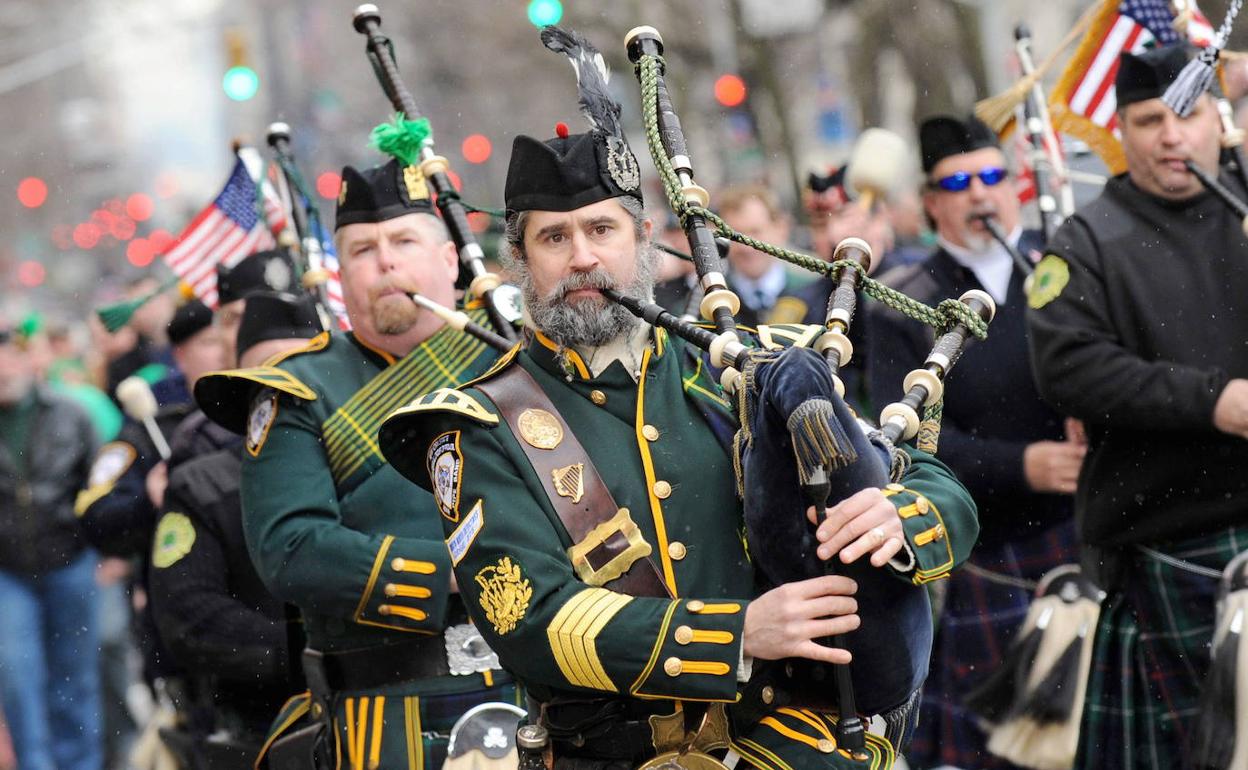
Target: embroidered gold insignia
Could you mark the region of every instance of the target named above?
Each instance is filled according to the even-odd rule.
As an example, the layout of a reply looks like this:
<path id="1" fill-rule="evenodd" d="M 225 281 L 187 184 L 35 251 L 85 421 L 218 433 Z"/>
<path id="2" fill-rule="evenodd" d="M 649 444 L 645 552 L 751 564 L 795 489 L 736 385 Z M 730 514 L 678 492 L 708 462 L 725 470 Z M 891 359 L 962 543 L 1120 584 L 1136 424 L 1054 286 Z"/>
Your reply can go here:
<path id="1" fill-rule="evenodd" d="M 418 166 L 414 165 L 409 165 L 403 169 L 403 177 L 409 199 L 413 201 L 430 198 L 426 181 Z"/>
<path id="2" fill-rule="evenodd" d="M 496 565 L 486 566 L 473 577 L 481 590 L 479 602 L 486 614 L 487 619 L 499 635 L 505 635 L 513 631 L 525 615 L 532 595 L 532 588 L 529 580 L 523 577 L 520 565 L 512 562 L 511 557 L 503 556 Z"/>
<path id="3" fill-rule="evenodd" d="M 561 442 L 563 438 L 563 430 L 557 419 L 549 412 L 542 409 L 530 408 L 521 413 L 517 421 L 521 438 L 534 447 L 547 450 L 556 448 Z"/>
<path id="4" fill-rule="evenodd" d="M 1070 275 L 1068 263 L 1060 257 L 1049 253 L 1036 266 L 1034 273 L 1030 278 L 1030 285 L 1028 289 L 1028 305 L 1033 309 L 1041 309 L 1059 296 L 1068 283 Z"/>
<path id="5" fill-rule="evenodd" d="M 571 499 L 572 503 L 579 503 L 584 493 L 583 463 L 576 463 L 565 467 L 552 470 L 554 488 L 559 495 Z"/>
<path id="6" fill-rule="evenodd" d="M 262 394 L 253 405 L 248 418 L 246 448 L 251 456 L 258 456 L 267 439 L 270 430 L 277 415 L 277 402 L 278 396 L 276 392 L 272 392 L 266 397 Z"/>
<path id="7" fill-rule="evenodd" d="M 152 559 L 153 566 L 157 568 L 166 568 L 174 564 L 190 552 L 196 539 L 195 527 L 186 515 L 176 512 L 168 512 L 161 518 L 154 536 Z"/>

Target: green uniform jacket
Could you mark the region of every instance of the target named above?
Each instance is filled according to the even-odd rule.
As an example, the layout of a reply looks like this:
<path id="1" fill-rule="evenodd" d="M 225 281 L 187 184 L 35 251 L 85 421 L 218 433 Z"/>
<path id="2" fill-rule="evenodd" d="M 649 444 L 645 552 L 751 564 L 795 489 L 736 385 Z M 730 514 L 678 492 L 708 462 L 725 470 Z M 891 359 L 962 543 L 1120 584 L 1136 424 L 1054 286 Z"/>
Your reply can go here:
<path id="1" fill-rule="evenodd" d="M 487 396 L 473 388 L 431 394 L 393 417 L 382 430 L 383 451 L 403 474 L 430 489 L 429 472 L 437 472 L 442 522 L 461 592 L 479 627 L 504 664 L 539 701 L 559 696 L 616 695 L 632 698 L 735 702 L 745 610 L 754 593 L 754 574 L 745 546 L 741 503 L 733 484 L 733 462 L 710 426 L 717 419 L 735 427 L 735 411 L 698 356 L 690 355 L 685 343 L 656 330 L 654 344 L 644 355 L 637 383 L 618 361 L 594 379 L 574 352 L 560 356 L 540 333 L 526 351 L 510 354 L 497 365 L 523 366 L 535 379 L 576 434 L 618 505 L 627 509 L 652 551 L 651 557 L 675 599 L 633 597 L 583 583 L 575 574 L 566 550 L 573 545 L 518 441 Z M 965 490 L 939 461 L 914 451 L 903 486 L 888 489 L 889 499 L 898 506 L 917 567 L 901 578 L 921 582 L 941 577 L 967 556 L 977 534 L 976 509 Z M 814 338 L 801 327 L 768 330 L 766 339 Z"/>
<path id="2" fill-rule="evenodd" d="M 263 386 L 253 397 L 242 464 L 242 491 L 245 537 L 260 578 L 276 596 L 298 606 L 304 618 L 309 647 L 327 653 L 376 647 L 439 633 L 447 626 L 451 571 L 437 511 L 431 496 L 408 483 L 383 460 L 374 438 L 381 419 L 398 406 L 439 387 L 458 385 L 483 372 L 497 356 L 493 348 L 446 326 L 401 361 L 371 348 L 351 334 L 322 334 L 299 351 L 256 368 L 224 374 L 251 379 Z M 342 757 L 352 764 L 377 756 L 385 767 L 423 763 L 420 733 L 446 729 L 458 714 L 442 716 L 435 725 L 413 693 L 429 696 L 483 689 L 495 683 L 489 674 L 438 678 L 371 692 L 354 691 L 333 706 Z M 372 725 L 383 718 L 387 726 L 384 733 Z M 499 700 L 498 692 L 483 700 Z"/>

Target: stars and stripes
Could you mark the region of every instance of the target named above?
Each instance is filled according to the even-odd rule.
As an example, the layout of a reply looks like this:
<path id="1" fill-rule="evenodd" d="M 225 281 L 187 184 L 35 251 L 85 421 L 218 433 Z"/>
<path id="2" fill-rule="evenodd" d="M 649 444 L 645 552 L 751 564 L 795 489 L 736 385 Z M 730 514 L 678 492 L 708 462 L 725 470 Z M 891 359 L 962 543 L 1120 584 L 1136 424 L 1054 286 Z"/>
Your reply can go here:
<path id="1" fill-rule="evenodd" d="M 1124 52 L 1139 53 L 1151 46 L 1175 44 L 1185 38 L 1198 46 L 1207 43 L 1213 36 L 1213 29 L 1193 0 L 1171 4 L 1171 0 L 1103 0 L 1102 7 L 1054 89 L 1051 107 L 1059 128 L 1083 139 L 1099 153 L 1113 170 L 1121 170 L 1124 163 L 1117 140 L 1117 104 L 1114 86 L 1120 55 Z M 1175 6 L 1181 11 L 1176 19 Z"/>
<path id="2" fill-rule="evenodd" d="M 257 184 L 240 157 L 236 163 L 221 193 L 197 215 L 163 254 L 166 263 L 181 280 L 191 286 L 196 296 L 213 309 L 217 306 L 216 268 L 219 263 L 230 267 L 249 254 L 276 246 L 274 234 L 286 226 L 286 214 L 271 186 L 266 183 L 261 186 L 264 196 L 257 195 Z M 263 199 L 264 215 L 260 214 L 258 202 Z"/>

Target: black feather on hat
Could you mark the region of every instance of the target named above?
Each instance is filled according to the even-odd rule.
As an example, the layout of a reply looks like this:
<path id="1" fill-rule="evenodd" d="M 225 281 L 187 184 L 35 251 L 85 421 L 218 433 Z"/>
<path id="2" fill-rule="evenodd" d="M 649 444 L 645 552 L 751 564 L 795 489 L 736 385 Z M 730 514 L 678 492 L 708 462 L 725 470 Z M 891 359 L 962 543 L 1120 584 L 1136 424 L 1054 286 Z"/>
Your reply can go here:
<path id="1" fill-rule="evenodd" d="M 569 211 L 609 198 L 630 196 L 642 202 L 639 165 L 624 137 L 620 121 L 621 106 L 610 96 L 608 88 L 610 74 L 599 51 L 579 34 L 551 26 L 542 29 L 541 38 L 547 48 L 568 57 L 576 74 L 580 109 L 592 129 L 587 133 L 570 135 L 562 124 L 556 129 L 557 137 L 544 141 L 522 134 L 514 139 L 505 190 L 506 207 L 510 211 L 540 210 Z"/>
<path id="2" fill-rule="evenodd" d="M 991 128 L 973 115 L 962 120 L 949 116 L 932 117 L 923 122 L 920 127 L 920 147 L 922 159 L 922 167 L 925 174 L 930 172 L 935 165 L 945 158 L 989 147 L 999 148 L 998 138 Z"/>

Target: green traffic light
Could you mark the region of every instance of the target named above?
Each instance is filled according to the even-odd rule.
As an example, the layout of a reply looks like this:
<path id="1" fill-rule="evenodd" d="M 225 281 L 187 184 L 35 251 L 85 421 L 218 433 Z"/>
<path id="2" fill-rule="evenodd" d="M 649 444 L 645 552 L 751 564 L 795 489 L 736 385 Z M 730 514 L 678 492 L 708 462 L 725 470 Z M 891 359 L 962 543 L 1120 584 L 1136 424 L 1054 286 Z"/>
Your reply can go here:
<path id="1" fill-rule="evenodd" d="M 234 66 L 227 70 L 223 78 L 222 85 L 227 97 L 236 101 L 247 101 L 255 96 L 259 87 L 259 77 L 254 70 L 246 66 Z"/>
<path id="2" fill-rule="evenodd" d="M 529 21 L 538 28 L 559 23 L 563 14 L 562 2 L 558 0 L 530 0 L 527 11 Z"/>

